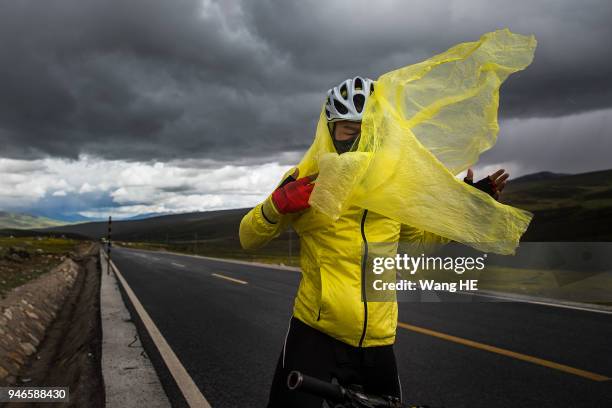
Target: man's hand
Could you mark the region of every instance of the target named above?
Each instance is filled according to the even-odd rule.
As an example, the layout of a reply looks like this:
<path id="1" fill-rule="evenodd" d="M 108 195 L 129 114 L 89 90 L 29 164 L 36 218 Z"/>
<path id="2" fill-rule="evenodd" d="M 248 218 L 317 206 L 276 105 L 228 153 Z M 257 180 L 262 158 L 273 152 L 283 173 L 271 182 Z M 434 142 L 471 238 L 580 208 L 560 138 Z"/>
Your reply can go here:
<path id="1" fill-rule="evenodd" d="M 297 168 L 291 177 L 294 181 L 285 182 L 272 193 L 272 201 L 277 210 L 280 214 L 295 213 L 306 209 L 310 207 L 308 203 L 309 198 L 314 186 L 312 182 L 316 176 L 311 176 L 298 179 L 299 171 Z"/>
<path id="2" fill-rule="evenodd" d="M 472 169 L 468 169 L 466 177 L 464 179 L 465 182 L 478 189 L 485 192 L 490 195 L 494 198 L 499 201 L 500 196 L 506 184 L 509 177 L 509 173 L 506 173 L 504 169 L 501 169 L 475 183 L 473 182 L 473 178 L 474 174 Z"/>

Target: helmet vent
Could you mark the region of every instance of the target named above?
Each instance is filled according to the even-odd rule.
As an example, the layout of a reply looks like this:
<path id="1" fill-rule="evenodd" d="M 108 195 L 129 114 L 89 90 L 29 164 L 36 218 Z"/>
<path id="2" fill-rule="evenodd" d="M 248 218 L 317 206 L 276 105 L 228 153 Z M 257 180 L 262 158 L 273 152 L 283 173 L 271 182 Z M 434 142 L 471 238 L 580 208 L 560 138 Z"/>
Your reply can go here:
<path id="1" fill-rule="evenodd" d="M 356 111 L 360 113 L 362 112 L 364 104 L 365 104 L 365 96 L 361 94 L 358 94 L 353 96 L 353 101 Z"/>
<path id="2" fill-rule="evenodd" d="M 362 90 L 363 88 L 363 83 L 360 77 L 356 77 L 354 83 L 355 84 L 354 87 L 355 89 Z"/>
<path id="3" fill-rule="evenodd" d="M 340 89 L 340 93 L 342 97 L 346 99 L 348 94 L 348 92 L 346 84 L 343 84 Z"/>
<path id="4" fill-rule="evenodd" d="M 348 109 L 342 104 L 338 101 L 334 99 L 334 106 L 339 113 L 344 115 L 348 113 Z"/>

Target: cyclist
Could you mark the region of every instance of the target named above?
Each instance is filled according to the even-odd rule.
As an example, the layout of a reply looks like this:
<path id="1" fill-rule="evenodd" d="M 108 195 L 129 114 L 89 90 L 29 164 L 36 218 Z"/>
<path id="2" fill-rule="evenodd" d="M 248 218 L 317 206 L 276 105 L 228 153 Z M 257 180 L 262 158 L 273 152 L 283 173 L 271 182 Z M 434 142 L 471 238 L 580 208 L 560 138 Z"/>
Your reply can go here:
<path id="1" fill-rule="evenodd" d="M 390 302 L 363 302 L 365 273 L 362 246 L 369 242 L 390 243 L 403 241 L 422 246 L 447 242 L 445 238 L 400 223 L 364 208 L 350 207 L 335 222 L 310 207 L 308 201 L 314 186 L 314 175 L 300 175 L 298 168 L 288 171 L 281 183 L 268 198 L 245 215 L 240 226 L 240 241 L 244 249 L 257 249 L 269 242 L 291 225 L 300 237 L 300 258 L 302 275 L 287 333 L 273 379 L 268 407 L 321 407 L 322 399 L 313 396 L 289 391 L 286 383 L 288 374 L 293 370 L 327 381 L 335 379 L 342 385 L 361 384 L 365 392 L 401 398 L 401 387 L 393 349 L 397 323 L 397 303 Z M 359 142 L 362 116 L 367 99 L 374 90 L 374 81 L 359 76 L 345 81 L 328 91 L 325 111 L 334 148 L 339 155 L 355 149 Z M 472 183 L 472 172 L 468 172 L 467 182 L 497 198 L 509 175 L 501 170 L 477 183 Z"/>

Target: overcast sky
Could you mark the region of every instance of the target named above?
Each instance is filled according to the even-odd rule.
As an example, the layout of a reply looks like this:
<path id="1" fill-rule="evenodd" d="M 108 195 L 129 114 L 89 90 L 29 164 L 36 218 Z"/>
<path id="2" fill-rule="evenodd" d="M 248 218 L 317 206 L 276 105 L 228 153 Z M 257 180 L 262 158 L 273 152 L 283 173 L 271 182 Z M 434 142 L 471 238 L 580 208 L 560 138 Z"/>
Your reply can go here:
<path id="1" fill-rule="evenodd" d="M 498 146 L 483 156 L 477 168 L 483 174 L 499 165 L 508 168 L 516 176 L 542 170 L 569 173 L 612 168 L 610 128 L 612 124 L 612 55 L 610 51 L 612 4 L 609 0 L 579 2 L 567 0 L 529 1 L 325 1 L 79 0 L 24 0 L 0 2 L 0 209 L 32 212 L 62 218 L 136 215 L 140 213 L 190 211 L 250 206 L 267 195 L 285 169 L 296 162 L 310 143 L 326 90 L 345 78 L 359 74 L 374 78 L 395 68 L 418 62 L 461 42 L 477 40 L 484 32 L 506 27 L 521 34 L 535 34 L 539 44 L 533 64 L 503 85 L 500 106 L 500 134 Z"/>

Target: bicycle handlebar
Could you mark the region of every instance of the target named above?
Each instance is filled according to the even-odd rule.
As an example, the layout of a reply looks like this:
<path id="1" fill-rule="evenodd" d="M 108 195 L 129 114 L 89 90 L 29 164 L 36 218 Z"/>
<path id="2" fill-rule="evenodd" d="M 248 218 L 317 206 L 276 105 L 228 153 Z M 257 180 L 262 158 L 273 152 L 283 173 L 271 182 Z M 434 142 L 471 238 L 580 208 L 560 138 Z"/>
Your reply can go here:
<path id="1" fill-rule="evenodd" d="M 341 386 L 320 380 L 303 374 L 297 371 L 292 371 L 289 375 L 287 381 L 288 388 L 292 390 L 299 390 L 336 402 L 344 401 L 346 392 Z"/>
<path id="2" fill-rule="evenodd" d="M 314 395 L 318 396 L 340 407 L 387 408 L 418 408 L 404 405 L 397 398 L 391 397 L 383 397 L 366 394 L 360 391 L 344 387 L 338 384 L 334 384 L 312 377 L 303 374 L 298 371 L 292 371 L 287 378 L 287 385 L 290 390 L 299 390 Z"/>

